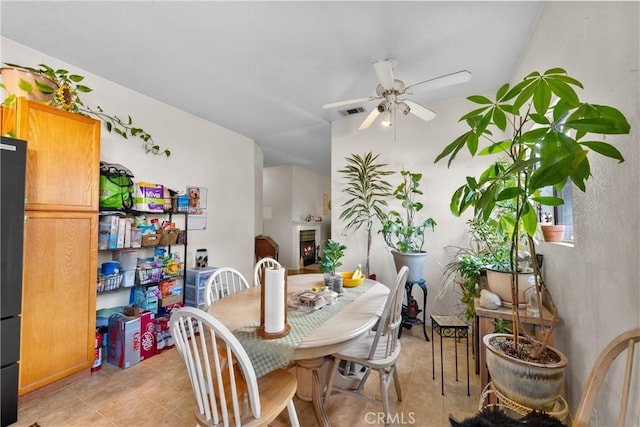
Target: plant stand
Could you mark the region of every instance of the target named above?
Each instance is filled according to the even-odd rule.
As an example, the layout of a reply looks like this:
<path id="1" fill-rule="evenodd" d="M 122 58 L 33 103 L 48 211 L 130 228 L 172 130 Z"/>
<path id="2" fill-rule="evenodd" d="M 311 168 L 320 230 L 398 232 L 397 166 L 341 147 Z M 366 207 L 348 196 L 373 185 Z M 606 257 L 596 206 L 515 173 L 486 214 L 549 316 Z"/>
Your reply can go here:
<path id="1" fill-rule="evenodd" d="M 484 387 L 480 398 L 479 411 L 488 407 L 497 407 L 504 410 L 510 416 L 514 416 L 521 417 L 526 415 L 534 410 L 524 406 L 508 398 L 501 393 L 494 387 L 491 381 Z M 568 404 L 562 396 L 559 396 L 551 411 L 545 411 L 545 413 L 558 419 L 563 423 L 566 423 L 569 417 L 569 413 Z"/>
<path id="2" fill-rule="evenodd" d="M 423 333 L 426 341 L 430 341 L 426 331 L 426 312 L 428 291 L 426 282 L 423 278 L 417 281 L 407 281 L 405 284 L 405 289 L 407 300 L 407 304 L 412 300 L 412 290 L 414 285 L 418 285 L 422 289 L 423 295 L 423 319 L 416 317 L 410 317 L 408 314 L 408 306 L 403 303 L 402 312 L 402 326 L 399 331 L 399 337 L 402 337 L 402 327 L 410 328 L 414 325 L 422 324 L 423 328 Z"/>
<path id="3" fill-rule="evenodd" d="M 468 334 L 469 328 L 467 324 L 455 316 L 445 316 L 431 315 L 432 332 L 438 334 L 440 338 L 440 363 L 441 385 L 441 393 L 444 397 L 444 382 L 443 359 L 442 338 L 454 338 L 455 356 L 456 383 L 458 380 L 458 361 L 457 340 L 460 338 L 465 338 L 466 344 L 466 361 L 467 383 L 467 396 L 470 396 L 469 361 L 469 345 Z M 433 378 L 435 381 L 435 374 L 434 339 L 431 343 L 432 357 L 432 372 Z"/>

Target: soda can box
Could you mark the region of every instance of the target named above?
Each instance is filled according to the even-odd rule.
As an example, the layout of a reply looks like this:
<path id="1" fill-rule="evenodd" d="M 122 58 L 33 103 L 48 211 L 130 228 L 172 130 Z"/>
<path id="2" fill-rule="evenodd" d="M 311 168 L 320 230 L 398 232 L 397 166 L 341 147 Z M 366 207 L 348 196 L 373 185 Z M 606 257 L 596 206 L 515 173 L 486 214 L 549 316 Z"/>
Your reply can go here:
<path id="1" fill-rule="evenodd" d="M 141 361 L 146 359 L 154 355 L 155 349 L 154 319 L 155 317 L 154 313 L 146 311 L 141 314 L 140 319 L 141 336 L 140 359 Z"/>
<path id="2" fill-rule="evenodd" d="M 140 327 L 141 323 L 140 317 L 127 316 L 120 313 L 115 313 L 109 319 L 109 333 L 108 362 L 121 368 L 126 369 L 137 364 L 140 360 L 141 338 L 141 331 Z"/>

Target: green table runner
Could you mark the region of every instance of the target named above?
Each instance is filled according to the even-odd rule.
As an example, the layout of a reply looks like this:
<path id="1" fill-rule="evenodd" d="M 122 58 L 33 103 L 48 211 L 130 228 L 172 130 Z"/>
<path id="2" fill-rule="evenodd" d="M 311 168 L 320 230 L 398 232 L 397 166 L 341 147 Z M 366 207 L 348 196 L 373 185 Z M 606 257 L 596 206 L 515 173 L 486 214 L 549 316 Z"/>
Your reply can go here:
<path id="1" fill-rule="evenodd" d="M 354 288 L 345 288 L 345 292 L 339 296 L 335 303 L 310 312 L 304 312 L 288 308 L 288 322 L 291 328 L 290 332 L 285 337 L 274 339 L 264 339 L 258 335 L 259 324 L 252 325 L 236 329 L 233 333 L 245 349 L 253 365 L 257 378 L 277 369 L 288 366 L 294 351 L 305 338 L 346 306 L 368 290 L 374 285 L 366 281 Z"/>

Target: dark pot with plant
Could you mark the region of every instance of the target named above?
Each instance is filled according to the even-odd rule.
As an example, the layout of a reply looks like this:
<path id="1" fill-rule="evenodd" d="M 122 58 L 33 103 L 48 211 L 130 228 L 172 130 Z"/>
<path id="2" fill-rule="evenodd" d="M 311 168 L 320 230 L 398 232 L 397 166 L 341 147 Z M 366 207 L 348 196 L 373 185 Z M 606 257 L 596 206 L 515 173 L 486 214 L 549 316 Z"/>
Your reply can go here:
<path id="1" fill-rule="evenodd" d="M 90 93 L 92 89 L 82 84 L 84 76 L 71 73 L 67 70 L 61 69 L 55 69 L 45 64 L 39 64 L 38 68 L 9 63 L 5 63 L 6 67 L 0 68 L 3 81 L 0 85 L 8 94 L 1 105 L 8 107 L 15 103 L 17 96 L 24 96 L 37 102 L 42 102 L 48 105 L 68 111 L 101 120 L 109 133 L 113 132 L 125 139 L 132 137 L 141 140 L 147 153 L 158 154 L 163 154 L 168 157 L 172 153 L 167 149 L 161 149 L 144 129 L 134 126 L 132 118 L 128 116 L 124 119 L 117 116 L 108 114 L 99 106 L 92 108 L 81 100 L 79 93 Z"/>
<path id="2" fill-rule="evenodd" d="M 372 236 L 372 229 L 374 220 L 382 215 L 381 206 L 387 206 L 387 200 L 391 195 L 392 186 L 384 178 L 394 173 L 383 169 L 388 165 L 384 163 L 375 163 L 380 155 L 369 152 L 363 155 L 353 154 L 345 159 L 347 163 L 345 167 L 337 172 L 342 173 L 347 182 L 344 192 L 350 198 L 342 204 L 344 208 L 338 219 L 347 221 L 344 228 L 357 230 L 364 226 L 367 233 L 367 247 L 364 271 L 366 277 L 370 276 L 370 255 Z"/>
<path id="3" fill-rule="evenodd" d="M 418 188 L 423 174 L 401 170 L 402 181 L 393 192 L 393 196 L 401 202 L 404 209 L 404 217 L 399 211 L 391 211 L 387 214 L 382 211 L 379 215 L 379 219 L 382 225 L 380 232 L 384 237 L 386 244 L 391 248 L 397 272 L 404 266 L 409 266 L 408 282 L 417 282 L 421 280 L 427 253 L 423 250 L 426 228 L 434 229 L 436 222 L 431 218 L 427 218 L 421 223 L 416 223 L 415 215 L 425 207 L 422 202 L 416 201 L 416 197 L 424 193 Z"/>
<path id="4" fill-rule="evenodd" d="M 335 240 L 329 239 L 326 246 L 323 251 L 323 255 L 321 261 L 320 269 L 324 274 L 325 286 L 330 289 L 338 293 L 343 293 L 343 277 L 341 274 L 337 274 L 336 269 L 342 265 L 341 259 L 344 255 L 344 251 L 346 246 Z"/>
<path id="5" fill-rule="evenodd" d="M 459 215 L 473 207 L 475 217 L 486 221 L 499 210 L 510 212 L 509 253 L 512 298 L 516 302 L 519 289 L 517 277 L 518 252 L 521 247 L 521 237 L 524 233 L 531 259 L 536 259 L 533 236 L 540 229 L 536 205 L 557 206 L 565 203 L 561 197 L 543 196 L 541 190 L 554 185 L 559 191 L 570 181 L 582 191 L 586 191 L 586 180 L 590 177 L 589 154 L 595 153 L 623 162 L 623 156 L 615 147 L 601 140 L 603 135 L 628 134 L 631 128 L 624 115 L 614 107 L 585 103 L 580 100 L 574 88 L 582 88 L 582 84 L 558 67 L 541 73 L 533 72 L 512 87 L 508 83 L 500 87 L 494 100 L 478 95 L 466 98 L 478 106 L 460 118 L 468 123 L 469 130 L 457 138 L 442 151 L 435 161 L 448 158 L 449 167 L 459 151 L 466 146 L 471 155 L 493 155 L 499 158 L 478 177 L 467 177 L 466 182 L 454 192 L 451 203 L 452 213 Z M 545 409 L 555 402 L 563 382 L 563 372 L 568 360 L 559 351 L 546 345 L 554 327 L 548 328 L 540 339 L 532 336 L 522 327 L 519 311 L 514 303 L 512 311 L 512 335 L 485 336 L 482 341 L 487 349 L 487 364 L 495 387 L 509 398 L 530 408 Z M 553 317 L 557 320 L 557 309 L 540 274 L 538 264 L 533 262 L 539 308 L 543 297 Z M 485 141 L 489 144 L 478 151 L 480 141 Z M 547 381 L 541 384 L 535 380 Z"/>

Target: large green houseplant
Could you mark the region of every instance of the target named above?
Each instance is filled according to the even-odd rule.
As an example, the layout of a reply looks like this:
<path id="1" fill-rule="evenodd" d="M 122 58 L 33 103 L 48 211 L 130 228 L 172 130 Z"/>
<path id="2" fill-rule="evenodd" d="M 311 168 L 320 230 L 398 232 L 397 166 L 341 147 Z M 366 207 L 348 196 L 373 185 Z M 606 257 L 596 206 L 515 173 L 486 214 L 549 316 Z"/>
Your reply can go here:
<path id="1" fill-rule="evenodd" d="M 422 177 L 422 173 L 416 173 L 406 170 L 401 171 L 402 182 L 394 189 L 393 196 L 400 201 L 404 211 L 404 215 L 394 209 L 388 213 L 380 212 L 379 219 L 382 225 L 381 232 L 387 245 L 392 251 L 398 272 L 402 266 L 407 265 L 409 269 L 408 281 L 419 281 L 422 277 L 422 271 L 427 254 L 423 250 L 425 239 L 425 232 L 427 228 L 433 230 L 437 223 L 430 217 L 421 222 L 416 222 L 416 214 L 424 208 L 423 203 L 417 200 L 417 196 L 424 195 L 419 188 Z"/>
<path id="2" fill-rule="evenodd" d="M 391 195 L 392 186 L 384 178 L 394 173 L 384 169 L 388 165 L 384 163 L 376 163 L 379 155 L 368 152 L 363 155 L 353 154 L 345 158 L 347 163 L 345 167 L 337 172 L 342 173 L 347 182 L 343 192 L 349 197 L 342 205 L 343 209 L 338 219 L 346 221 L 345 228 L 357 230 L 364 226 L 367 233 L 367 247 L 364 273 L 368 277 L 370 273 L 370 254 L 372 238 L 372 229 L 374 220 L 382 215 L 381 206 L 387 206 L 387 200 Z"/>
<path id="3" fill-rule="evenodd" d="M 143 129 L 134 125 L 131 116 L 123 119 L 118 116 L 108 114 L 99 106 L 94 108 L 84 103 L 80 97 L 80 93 L 89 93 L 93 89 L 83 84 L 84 76 L 72 73 L 64 69 L 55 69 L 45 64 L 39 64 L 38 68 L 9 63 L 5 63 L 8 67 L 19 70 L 24 71 L 26 78 L 30 74 L 45 77 L 46 79 L 33 79 L 18 77 L 17 87 L 23 93 L 28 95 L 33 94 L 48 96 L 50 100 L 45 102 L 49 105 L 75 113 L 95 118 L 101 120 L 109 133 L 113 132 L 125 139 L 132 137 L 141 140 L 147 153 L 158 154 L 163 154 L 168 157 L 172 153 L 167 149 L 161 149 L 153 140 L 152 136 Z M 8 106 L 14 103 L 17 95 L 9 90 L 8 85 L 3 82 L 0 87 L 9 93 L 3 101 L 3 105 Z"/>
<path id="4" fill-rule="evenodd" d="M 542 189 L 553 185 L 558 191 L 570 182 L 582 191 L 586 191 L 586 182 L 590 175 L 589 155 L 599 154 L 621 162 L 625 160 L 619 150 L 602 140 L 602 135 L 630 133 L 630 126 L 624 115 L 613 107 L 582 102 L 575 90 L 584 86 L 560 68 L 552 68 L 543 73 L 532 72 L 513 86 L 505 84 L 499 88 L 494 99 L 479 95 L 467 97 L 477 106 L 459 119 L 467 122 L 469 129 L 444 148 L 434 161 L 438 162 L 446 158 L 450 166 L 460 150 L 466 147 L 472 155 L 493 155 L 498 159 L 483 171 L 479 177 L 466 177 L 466 183 L 453 192 L 451 210 L 456 216 L 473 207 L 475 217 L 487 220 L 499 210 L 508 212 L 512 219 L 509 252 L 512 298 L 516 302 L 518 293 L 517 267 L 521 236 L 525 232 L 531 259 L 535 259 L 535 246 L 533 237 L 539 228 L 535 205 L 555 206 L 565 203 L 561 197 L 540 195 Z M 547 344 L 552 328 L 539 340 L 527 334 L 521 324 L 517 304 L 513 306 L 513 336 L 500 342 L 504 347 L 511 346 L 510 352 L 515 359 L 541 361 L 547 354 Z M 533 266 L 539 300 L 543 294 L 548 299 L 554 316 L 558 316 L 555 306 L 534 261 Z M 519 380 L 521 386 L 532 388 L 536 387 Z"/>

